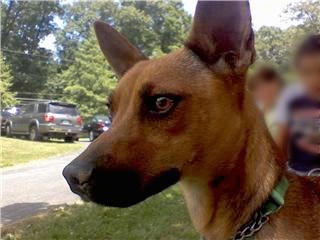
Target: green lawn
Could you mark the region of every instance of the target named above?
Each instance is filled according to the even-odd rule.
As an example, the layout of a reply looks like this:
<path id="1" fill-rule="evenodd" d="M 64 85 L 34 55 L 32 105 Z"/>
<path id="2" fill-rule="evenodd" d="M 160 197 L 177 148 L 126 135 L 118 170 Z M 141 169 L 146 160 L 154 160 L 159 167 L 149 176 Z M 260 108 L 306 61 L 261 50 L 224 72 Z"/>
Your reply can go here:
<path id="1" fill-rule="evenodd" d="M 4 167 L 11 166 L 16 164 L 23 163 L 33 160 L 42 159 L 52 156 L 59 155 L 78 150 L 83 147 L 83 143 L 79 142 L 71 143 L 64 143 L 63 141 L 39 142 L 34 142 L 26 140 L 10 138 L 0 137 L 0 144 L 2 156 L 1 157 L 0 167 Z"/>
<path id="2" fill-rule="evenodd" d="M 43 216 L 37 217 L 15 226 L 10 229 L 4 229 L 3 236 L 3 240 L 198 240 L 199 236 L 194 230 L 188 216 L 183 199 L 177 187 L 173 187 L 162 193 L 142 203 L 130 208 L 122 209 L 101 207 L 94 204 L 77 204 L 67 207 L 61 207 L 54 210 Z"/>

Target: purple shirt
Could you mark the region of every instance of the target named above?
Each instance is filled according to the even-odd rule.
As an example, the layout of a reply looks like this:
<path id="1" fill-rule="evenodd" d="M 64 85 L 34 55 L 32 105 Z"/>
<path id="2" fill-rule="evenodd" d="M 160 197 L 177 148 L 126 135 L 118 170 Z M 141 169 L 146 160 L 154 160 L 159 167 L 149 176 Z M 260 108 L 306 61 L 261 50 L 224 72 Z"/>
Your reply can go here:
<path id="1" fill-rule="evenodd" d="M 279 101 L 276 113 L 276 122 L 286 125 L 289 129 L 290 136 L 289 139 L 289 166 L 295 170 L 300 171 L 307 172 L 315 168 L 320 168 L 320 101 L 312 99 L 303 89 L 300 85 L 294 85 L 289 87 L 284 92 Z"/>

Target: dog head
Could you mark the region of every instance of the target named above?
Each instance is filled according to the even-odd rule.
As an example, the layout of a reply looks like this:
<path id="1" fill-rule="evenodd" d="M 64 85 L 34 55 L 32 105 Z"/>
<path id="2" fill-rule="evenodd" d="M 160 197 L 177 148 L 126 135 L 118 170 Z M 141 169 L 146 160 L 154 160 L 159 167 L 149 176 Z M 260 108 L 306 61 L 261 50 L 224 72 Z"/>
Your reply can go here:
<path id="1" fill-rule="evenodd" d="M 85 198 L 101 204 L 119 207 L 126 207 L 137 203 L 177 182 L 182 178 L 192 175 L 198 176 L 210 174 L 207 169 L 218 169 L 223 159 L 227 158 L 230 146 L 238 137 L 241 126 L 242 110 L 244 102 L 244 81 L 246 72 L 254 57 L 254 46 L 249 4 L 243 1 L 198 1 L 192 29 L 184 47 L 158 59 L 147 59 L 117 31 L 103 22 L 95 22 L 95 30 L 100 46 L 106 58 L 120 79 L 110 99 L 110 109 L 112 113 L 112 124 L 109 130 L 101 135 L 78 157 L 65 168 L 63 173 L 73 191 Z"/>

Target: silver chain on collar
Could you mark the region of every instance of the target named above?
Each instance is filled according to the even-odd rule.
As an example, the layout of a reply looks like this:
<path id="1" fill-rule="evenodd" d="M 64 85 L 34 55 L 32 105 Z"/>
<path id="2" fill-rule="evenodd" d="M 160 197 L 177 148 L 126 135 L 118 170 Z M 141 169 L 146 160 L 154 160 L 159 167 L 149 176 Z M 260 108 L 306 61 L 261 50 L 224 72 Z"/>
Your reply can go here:
<path id="1" fill-rule="evenodd" d="M 260 209 L 255 213 L 251 219 L 236 232 L 235 236 L 230 238 L 230 240 L 247 240 L 251 239 L 251 240 L 255 239 L 254 236 L 269 220 L 269 215 L 278 211 L 284 204 L 284 197 L 289 185 L 287 178 L 284 175 L 281 180 L 273 189 L 268 200 L 264 203 Z"/>
<path id="2" fill-rule="evenodd" d="M 270 217 L 265 216 L 264 217 L 260 210 L 259 212 L 256 212 L 252 220 L 242 227 L 240 229 L 233 238 L 230 239 L 233 240 L 243 240 L 246 238 L 251 237 L 262 228 L 262 226 L 268 222 L 269 218 Z M 206 240 L 203 236 L 201 239 L 202 240 Z"/>
<path id="3" fill-rule="evenodd" d="M 251 237 L 262 228 L 263 225 L 268 222 L 269 218 L 269 217 L 263 215 L 261 211 L 257 211 L 259 212 L 256 212 L 252 220 L 248 223 L 242 227 L 240 229 L 236 234 L 231 240 L 243 240 L 248 237 Z"/>

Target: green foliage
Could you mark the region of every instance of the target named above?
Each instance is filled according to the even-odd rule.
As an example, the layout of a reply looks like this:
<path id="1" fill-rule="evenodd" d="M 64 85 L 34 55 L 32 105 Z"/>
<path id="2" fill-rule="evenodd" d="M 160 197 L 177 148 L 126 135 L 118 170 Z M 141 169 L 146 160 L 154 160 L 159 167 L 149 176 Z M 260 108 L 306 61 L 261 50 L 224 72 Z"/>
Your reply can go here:
<path id="1" fill-rule="evenodd" d="M 115 27 L 125 36 L 126 36 L 131 43 L 143 51 L 147 55 L 151 55 L 154 47 L 159 44 L 156 34 L 150 26 L 152 25 L 152 18 L 144 13 L 140 10 L 132 6 L 126 6 L 121 8 L 121 10 L 117 12 L 115 22 Z"/>
<path id="2" fill-rule="evenodd" d="M 1 104 L 1 108 L 12 106 L 17 103 L 17 100 L 15 98 L 15 93 L 12 93 L 9 88 L 11 87 L 12 83 L 12 78 L 11 71 L 8 65 L 6 64 L 4 59 L 3 58 L 2 54 L 0 54 L 0 88 Z"/>
<path id="3" fill-rule="evenodd" d="M 64 11 L 60 13 L 60 18 L 64 21 L 64 26 L 60 29 L 55 32 L 58 54 L 60 58 L 61 63 L 59 68 L 65 69 L 71 64 L 75 56 L 75 52 L 77 51 L 78 45 L 80 42 L 88 38 L 91 27 L 92 28 L 94 21 L 102 19 L 108 22 L 112 21 L 114 15 L 118 7 L 118 3 L 114 1 L 78 1 L 71 4 L 65 4 L 63 7 Z"/>
<path id="4" fill-rule="evenodd" d="M 8 1 L 1 1 L 1 40 L 3 53 L 6 58 L 7 62 L 11 66 L 13 78 L 12 85 L 12 89 L 16 91 L 38 91 L 42 89 L 51 72 L 50 68 L 52 67 L 53 63 L 52 54 L 47 50 L 39 47 L 39 42 L 46 36 L 55 30 L 53 19 L 56 13 L 60 11 L 59 5 L 55 2 L 51 1 L 47 2 L 19 1 L 10 0 Z"/>
<path id="5" fill-rule="evenodd" d="M 307 34 L 320 34 L 320 1 L 303 1 L 291 4 L 287 8 L 284 12 L 285 16 L 297 25 L 283 30 L 276 27 L 269 27 L 265 26 L 260 28 L 255 35 L 256 47 L 258 59 L 276 64 L 284 72 L 288 71 L 290 68 L 292 56 L 293 52 L 297 45 Z"/>
<path id="6" fill-rule="evenodd" d="M 264 26 L 259 29 L 256 33 L 255 37 L 256 43 L 255 47 L 258 54 L 258 57 L 264 59 L 264 60 L 272 62 L 280 66 L 286 65 L 289 61 L 288 49 L 284 47 L 284 43 L 285 39 L 283 39 L 283 35 L 284 35 L 283 31 L 279 28 L 275 27 L 268 27 Z"/>
<path id="7" fill-rule="evenodd" d="M 57 32 L 58 53 L 62 63 L 63 70 L 70 65 L 74 59 L 78 44 L 88 38 L 90 29 L 95 21 L 100 19 L 112 25 L 126 36 L 131 42 L 148 56 L 153 55 L 154 49 L 158 49 L 165 53 L 169 52 L 174 47 L 181 46 L 190 27 L 191 23 L 191 18 L 183 8 L 181 1 L 168 0 L 164 1 L 126 1 L 122 2 L 112 1 L 74 2 L 73 4 L 64 6 L 65 11 L 61 16 L 65 23 L 65 26 Z"/>
<path id="8" fill-rule="evenodd" d="M 51 84 L 58 86 L 63 94 L 62 100 L 76 103 L 80 109 L 81 115 L 85 117 L 85 118 L 95 114 L 106 114 L 107 112 L 106 105 L 107 97 L 111 90 L 115 87 L 116 77 L 107 64 L 99 47 L 95 36 L 93 30 L 91 30 L 87 39 L 81 43 L 75 55 L 74 63 L 66 70 L 57 76 Z"/>
<path id="9" fill-rule="evenodd" d="M 287 29 L 283 30 L 279 28 L 275 27 L 271 27 L 263 26 L 256 32 L 255 37 L 256 42 L 255 46 L 257 53 L 258 59 L 264 61 L 269 62 L 278 66 L 283 73 L 289 70 L 291 66 L 291 61 L 293 52 L 297 45 L 305 35 L 304 31 L 300 29 L 295 27 L 291 27 Z"/>
<path id="10" fill-rule="evenodd" d="M 103 207 L 92 204 L 84 204 L 61 208 L 57 209 L 52 213 L 40 219 L 36 219 L 10 231 L 4 231 L 3 240 L 45 240 L 86 240 L 90 239 L 99 240 L 173 240 L 181 239 L 192 240 L 198 240 L 199 236 L 195 231 L 191 223 L 185 207 L 184 201 L 176 186 L 169 189 L 135 206 L 124 209 Z"/>
<path id="11" fill-rule="evenodd" d="M 289 19 L 294 22 L 298 24 L 297 27 L 302 29 L 306 34 L 318 33 L 319 35 L 320 31 L 320 1 L 318 0 L 308 0 L 290 4 L 285 11 L 285 14 L 288 15 Z"/>
<path id="12" fill-rule="evenodd" d="M 149 57 L 157 57 L 181 46 L 185 39 L 191 25 L 191 18 L 184 9 L 181 0 L 145 1 L 73 1 L 69 4 L 62 4 L 58 2 L 1 1 L 1 37 L 3 53 L 11 69 L 12 79 L 8 89 L 18 92 L 36 92 L 38 97 L 43 97 L 55 99 L 61 99 L 78 103 L 85 116 L 92 114 L 105 112 L 105 100 L 107 95 L 114 86 L 115 82 L 115 77 L 98 49 L 92 29 L 94 21 L 102 20 L 112 25 L 121 32 L 135 45 Z M 287 29 L 281 29 L 274 27 L 263 27 L 256 32 L 256 46 L 258 58 L 280 66 L 280 70 L 287 71 L 290 67 L 291 55 L 297 41 L 310 32 L 320 33 L 320 2 L 316 0 L 310 0 L 290 4 L 284 12 L 285 17 L 295 24 Z M 56 38 L 57 54 L 58 59 L 54 60 L 51 52 L 38 46 L 40 41 L 49 34 L 54 34 Z M 64 23 L 58 29 L 53 20 L 58 15 Z"/>
<path id="13" fill-rule="evenodd" d="M 181 1 L 169 1 L 154 1 L 142 2 L 138 1 L 126 2 L 117 2 L 113 1 L 101 2 L 97 1 L 93 2 L 76 2 L 71 5 L 66 5 L 62 18 L 66 24 L 63 29 L 57 32 L 58 52 L 61 59 L 61 73 L 48 81 L 46 93 L 63 95 L 62 100 L 69 101 L 77 103 L 84 118 L 94 114 L 105 114 L 107 110 L 105 106 L 107 96 L 114 87 L 116 82 L 116 77 L 106 62 L 97 44 L 96 38 L 92 28 L 94 21 L 101 19 L 114 26 L 128 38 L 130 42 L 140 49 L 148 56 L 159 56 L 179 46 L 181 46 L 191 23 L 191 17 L 184 11 Z"/>
<path id="14" fill-rule="evenodd" d="M 124 1 L 121 3 L 125 6 L 132 6 L 142 11 L 144 15 L 149 16 L 152 22 L 148 26 L 154 33 L 156 41 L 154 43 L 153 49 L 158 48 L 164 53 L 168 53 L 173 49 L 181 46 L 184 41 L 191 26 L 191 18 L 184 9 L 181 1 L 164 0 L 162 1 Z M 119 23 L 119 26 L 123 26 L 123 25 Z M 128 36 L 132 36 L 129 33 Z M 140 42 L 135 44 L 141 44 Z M 125 35 L 127 35 L 124 30 Z M 151 53 L 153 51 L 148 51 Z"/>

